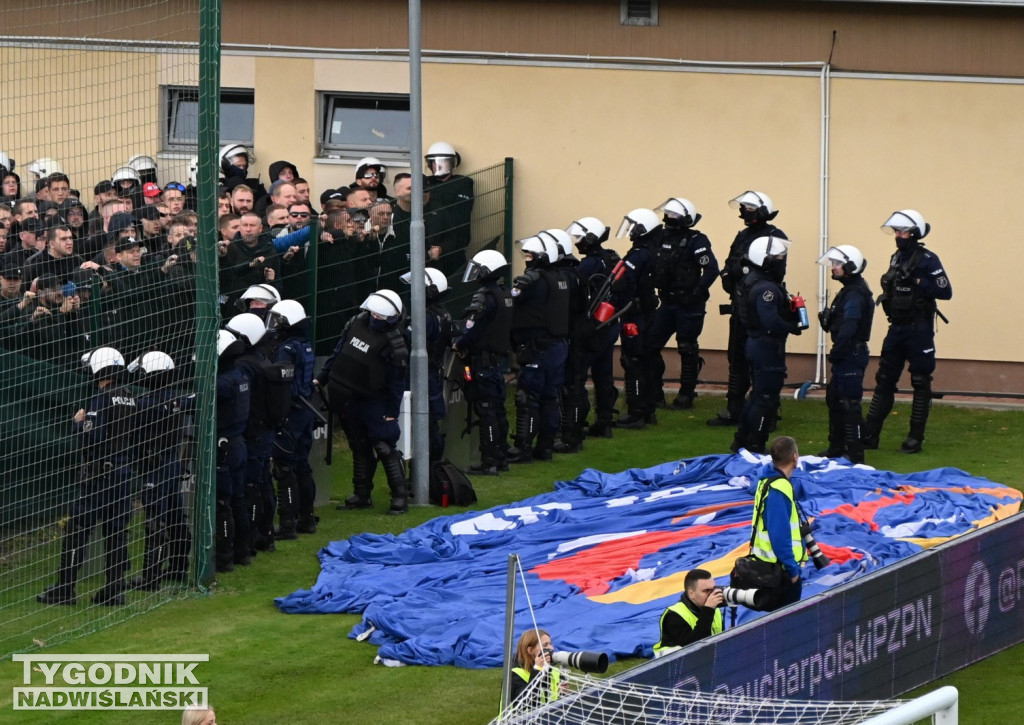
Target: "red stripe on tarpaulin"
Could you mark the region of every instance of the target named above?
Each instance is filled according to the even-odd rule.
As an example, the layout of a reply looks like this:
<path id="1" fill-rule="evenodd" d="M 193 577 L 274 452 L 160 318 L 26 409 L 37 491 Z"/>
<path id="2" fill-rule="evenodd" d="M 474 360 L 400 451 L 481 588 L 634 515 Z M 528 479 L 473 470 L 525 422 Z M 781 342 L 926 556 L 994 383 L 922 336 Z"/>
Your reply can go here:
<path id="1" fill-rule="evenodd" d="M 874 520 L 874 516 L 880 510 L 896 504 L 910 504 L 916 499 L 914 494 L 902 494 L 898 493 L 890 497 L 885 497 L 870 501 L 863 501 L 856 504 L 845 504 L 829 509 L 823 510 L 820 515 L 825 515 L 834 513 L 842 515 L 854 521 L 868 525 L 871 531 L 878 531 L 878 525 Z"/>
<path id="2" fill-rule="evenodd" d="M 644 556 L 680 542 L 701 538 L 734 528 L 749 528 L 750 521 L 715 526 L 697 525 L 674 531 L 659 531 L 603 542 L 583 551 L 539 565 L 530 570 L 540 578 L 547 580 L 562 580 L 571 585 L 578 586 L 585 595 L 597 595 L 606 593 L 610 588 L 610 582 L 631 569 L 637 569 Z"/>

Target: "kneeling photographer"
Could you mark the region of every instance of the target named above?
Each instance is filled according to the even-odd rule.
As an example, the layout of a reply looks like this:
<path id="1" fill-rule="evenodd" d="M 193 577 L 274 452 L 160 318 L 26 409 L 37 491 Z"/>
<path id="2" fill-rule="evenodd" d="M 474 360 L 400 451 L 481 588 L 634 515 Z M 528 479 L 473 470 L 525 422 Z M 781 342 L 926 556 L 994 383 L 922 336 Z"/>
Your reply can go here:
<path id="1" fill-rule="evenodd" d="M 724 605 L 723 592 L 716 584 L 710 572 L 702 569 L 691 569 L 684 578 L 684 591 L 678 602 L 668 607 L 662 615 L 660 621 L 661 639 L 653 646 L 654 656 L 657 658 L 704 638 L 722 632 L 724 623 L 721 609 Z"/>
<path id="2" fill-rule="evenodd" d="M 819 550 L 810 533 L 810 528 L 795 498 L 793 485 L 789 478 L 798 465 L 799 456 L 796 440 L 787 436 L 780 436 L 773 440 L 770 447 L 773 469 L 759 481 L 754 499 L 750 555 L 737 560 L 731 579 L 732 589 L 741 590 L 732 596 L 727 592 L 727 604 L 740 603 L 759 611 L 772 611 L 800 600 L 802 591 L 801 569 L 808 557 L 808 549 L 814 554 L 814 565 L 820 569 L 827 565 L 829 561 Z"/>

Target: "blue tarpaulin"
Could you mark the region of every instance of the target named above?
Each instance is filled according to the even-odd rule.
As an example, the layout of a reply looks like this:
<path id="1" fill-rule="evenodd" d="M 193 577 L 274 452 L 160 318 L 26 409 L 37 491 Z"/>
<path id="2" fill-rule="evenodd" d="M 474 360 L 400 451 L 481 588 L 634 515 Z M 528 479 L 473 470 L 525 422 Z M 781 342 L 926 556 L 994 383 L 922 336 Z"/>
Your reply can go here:
<path id="1" fill-rule="evenodd" d="M 712 455 L 611 474 L 589 469 L 572 481 L 556 483 L 554 492 L 490 509 L 440 517 L 398 535 L 363 534 L 326 545 L 319 554 L 322 570 L 312 589 L 300 590 L 275 601 L 283 613 L 362 613 L 363 618 L 349 636 L 365 638 L 386 662 L 478 668 L 501 666 L 508 555 L 518 554 L 526 581 L 517 591 L 516 633 L 531 627 L 530 604 L 539 626 L 549 631 L 559 650 L 601 650 L 613 657 L 650 656 L 662 610 L 678 599 L 685 572 L 696 567 L 708 569 L 725 585 L 734 559 L 748 552 L 753 489 L 765 469 L 767 459 L 744 452 L 737 455 Z M 1018 511 L 1021 492 L 950 467 L 903 475 L 816 457 L 804 457 L 792 480 L 805 512 L 814 519 L 815 537 L 833 563 L 818 572 L 809 563 L 805 569 L 804 598 Z M 741 608 L 740 622 L 757 615 Z"/>

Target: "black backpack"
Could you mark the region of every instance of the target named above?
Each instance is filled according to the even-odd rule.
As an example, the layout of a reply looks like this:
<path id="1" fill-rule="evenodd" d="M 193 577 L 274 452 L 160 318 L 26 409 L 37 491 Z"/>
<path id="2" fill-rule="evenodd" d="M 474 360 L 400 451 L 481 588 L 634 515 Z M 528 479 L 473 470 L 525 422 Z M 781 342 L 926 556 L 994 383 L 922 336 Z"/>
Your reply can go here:
<path id="1" fill-rule="evenodd" d="M 477 502 L 477 497 L 470 481 L 464 472 L 446 458 L 433 464 L 430 469 L 429 486 L 429 499 L 432 504 L 442 506 L 454 505 L 459 506 L 468 506 Z"/>

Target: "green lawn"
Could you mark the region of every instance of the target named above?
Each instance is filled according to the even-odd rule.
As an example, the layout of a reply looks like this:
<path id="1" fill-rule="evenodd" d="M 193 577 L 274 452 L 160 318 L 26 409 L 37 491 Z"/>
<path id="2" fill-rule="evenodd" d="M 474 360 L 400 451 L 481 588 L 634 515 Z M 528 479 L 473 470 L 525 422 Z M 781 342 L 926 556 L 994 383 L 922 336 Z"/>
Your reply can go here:
<path id="1" fill-rule="evenodd" d="M 204 680 L 221 723 L 404 723 L 457 725 L 486 722 L 495 714 L 501 672 L 418 667 L 392 669 L 373 665 L 375 648 L 346 638 L 349 630 L 359 619 L 358 615 L 308 616 L 279 614 L 272 599 L 312 584 L 319 570 L 315 554 L 324 543 L 362 532 L 398 532 L 441 513 L 437 508 L 416 508 L 404 517 L 386 517 L 383 485 L 378 482 L 377 512 L 343 512 L 324 506 L 319 534 L 279 544 L 277 553 L 259 555 L 254 565 L 223 576 L 211 594 L 173 601 L 153 611 L 50 651 L 66 653 L 209 653 Z M 500 478 L 476 480 L 480 510 L 549 490 L 554 480 L 574 478 L 585 467 L 614 471 L 708 453 L 726 452 L 732 430 L 707 428 L 703 421 L 721 406 L 721 398 L 702 397 L 692 412 L 659 411 L 660 424 L 644 431 L 617 431 L 613 440 L 588 441 L 583 453 L 517 468 Z M 905 433 L 908 405 L 898 405 L 883 436 L 883 450 L 868 453 L 868 464 L 901 473 L 951 465 L 1021 489 L 1021 435 L 1024 412 L 963 409 L 935 406 L 924 453 L 908 457 L 895 452 Z M 1019 646 L 943 680 L 961 689 L 960 722 L 969 725 L 1015 722 L 1019 716 L 1015 690 L 1024 679 L 1023 648 Z M 21 664 L 0 662 L 0 710 L 6 723 L 178 723 L 175 713 L 63 712 L 11 713 L 11 688 L 20 683 Z M 825 408 L 822 402 L 787 400 L 778 432 L 795 436 L 806 454 L 825 448 Z M 349 467 L 344 453 L 334 463 L 336 497 L 346 495 Z"/>

